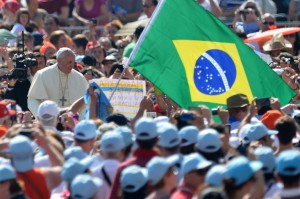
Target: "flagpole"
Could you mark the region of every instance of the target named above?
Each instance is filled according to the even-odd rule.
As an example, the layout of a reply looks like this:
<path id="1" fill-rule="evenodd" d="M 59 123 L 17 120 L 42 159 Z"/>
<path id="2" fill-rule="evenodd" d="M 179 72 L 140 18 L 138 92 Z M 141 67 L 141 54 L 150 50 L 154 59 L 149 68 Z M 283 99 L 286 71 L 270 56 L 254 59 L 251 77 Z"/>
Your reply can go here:
<path id="1" fill-rule="evenodd" d="M 117 88 L 118 88 L 119 85 L 121 80 L 125 73 L 127 68 L 128 68 L 128 65 L 127 65 L 123 63 L 123 66 L 124 68 L 120 76 L 114 89 L 110 97 L 109 96 L 109 100 L 110 102 L 112 98 L 115 93 Z M 133 78 L 134 80 L 134 76 L 130 73 Z M 122 61 L 124 62 L 127 60 Z"/>

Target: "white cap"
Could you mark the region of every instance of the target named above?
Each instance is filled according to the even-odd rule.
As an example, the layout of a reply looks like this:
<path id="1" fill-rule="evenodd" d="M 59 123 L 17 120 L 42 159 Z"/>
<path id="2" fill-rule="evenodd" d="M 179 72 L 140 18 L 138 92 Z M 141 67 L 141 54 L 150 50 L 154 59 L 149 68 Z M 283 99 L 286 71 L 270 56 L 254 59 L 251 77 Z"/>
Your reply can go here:
<path id="1" fill-rule="evenodd" d="M 38 110 L 37 114 L 39 118 L 44 118 L 42 117 L 46 114 L 57 117 L 59 114 L 59 108 L 56 102 L 48 100 L 47 100 L 43 102 L 42 102 L 38 108 Z"/>

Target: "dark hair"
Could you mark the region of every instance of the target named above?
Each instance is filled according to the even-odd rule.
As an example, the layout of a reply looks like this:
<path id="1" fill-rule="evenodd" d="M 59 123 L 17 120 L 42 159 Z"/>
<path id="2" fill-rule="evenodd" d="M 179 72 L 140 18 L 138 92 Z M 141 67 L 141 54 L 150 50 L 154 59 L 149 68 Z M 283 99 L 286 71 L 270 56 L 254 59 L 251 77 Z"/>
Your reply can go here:
<path id="1" fill-rule="evenodd" d="M 24 8 L 20 8 L 22 9 L 18 10 L 16 17 L 16 22 L 20 23 L 20 17 L 23 13 L 24 14 L 28 15 L 28 21 L 26 25 L 29 24 L 30 20 L 30 15 L 28 9 Z"/>
<path id="2" fill-rule="evenodd" d="M 241 190 L 244 185 L 250 181 L 255 181 L 255 179 L 254 174 L 253 176 L 248 179 L 248 180 L 241 184 L 237 186 L 235 184 L 235 179 L 224 179 L 223 182 L 224 186 L 224 190 L 228 196 L 228 198 L 233 198 L 234 195 L 236 191 Z"/>
<path id="3" fill-rule="evenodd" d="M 217 164 L 222 163 L 222 159 L 224 158 L 224 154 L 222 150 L 222 149 L 221 147 L 218 151 L 211 153 L 204 152 L 199 150 L 198 148 L 197 151 L 197 152 L 202 155 L 202 156 L 208 160 L 215 162 Z"/>
<path id="4" fill-rule="evenodd" d="M 285 188 L 286 187 L 292 187 L 300 181 L 300 174 L 291 176 L 288 176 L 277 173 L 277 174 L 280 178 Z"/>
<path id="5" fill-rule="evenodd" d="M 22 188 L 20 184 L 20 182 L 15 179 L 11 180 L 10 179 L 10 184 L 9 191 L 11 195 L 21 192 L 22 192 Z"/>
<path id="6" fill-rule="evenodd" d="M 50 35 L 49 40 L 54 46 L 56 46 L 58 42 L 60 37 L 66 34 L 64 31 L 60 30 L 55 30 L 57 31 L 53 31 Z"/>
<path id="7" fill-rule="evenodd" d="M 58 17 L 57 17 L 53 15 L 48 15 L 47 14 L 46 19 L 48 18 L 52 18 L 57 26 L 58 24 L 59 26 L 59 21 Z"/>
<path id="8" fill-rule="evenodd" d="M 144 26 L 139 26 L 135 29 L 134 34 L 137 38 L 139 38 L 142 33 L 144 29 Z"/>
<path id="9" fill-rule="evenodd" d="M 75 35 L 72 39 L 73 43 L 78 47 L 83 47 L 81 48 L 85 49 L 88 42 L 88 40 L 85 35 L 81 34 L 79 34 Z"/>
<path id="10" fill-rule="evenodd" d="M 146 198 L 147 182 L 145 185 L 135 192 L 131 193 L 132 192 L 127 192 L 123 190 L 122 199 L 144 199 Z"/>
<path id="11" fill-rule="evenodd" d="M 195 144 L 191 144 L 186 146 L 181 146 L 180 149 L 180 153 L 184 155 L 187 155 L 192 153 L 195 152 Z"/>
<path id="12" fill-rule="evenodd" d="M 38 31 L 39 28 L 37 23 L 33 21 L 30 21 L 26 26 L 25 28 L 27 32 L 32 33 L 33 33 L 36 28 Z"/>
<path id="13" fill-rule="evenodd" d="M 156 136 L 155 138 L 147 140 L 140 140 L 136 139 L 136 143 L 138 144 L 139 148 L 148 150 L 152 150 L 156 144 L 158 140 L 158 139 Z"/>
<path id="14" fill-rule="evenodd" d="M 115 72 L 118 68 L 122 74 L 122 71 L 123 73 L 124 67 L 122 64 L 116 63 L 112 65 L 108 75 L 109 78 L 112 74 L 113 76 L 114 71 Z"/>
<path id="15" fill-rule="evenodd" d="M 168 148 L 166 147 L 160 147 L 162 148 L 169 153 L 172 154 L 178 153 L 178 151 L 180 147 L 181 146 L 177 145 L 176 146 Z"/>
<path id="16" fill-rule="evenodd" d="M 275 123 L 275 128 L 278 132 L 277 136 L 279 140 L 280 144 L 285 145 L 292 143 L 292 140 L 296 135 L 297 128 L 296 123 L 294 119 L 288 116 L 281 116 Z"/>
<path id="17" fill-rule="evenodd" d="M 158 0 L 152 0 L 153 5 L 157 6 L 158 4 Z"/>
<path id="18" fill-rule="evenodd" d="M 86 142 L 90 140 L 83 140 L 75 138 L 74 139 L 75 143 L 80 144 L 78 145 L 86 143 Z"/>
<path id="19" fill-rule="evenodd" d="M 43 58 L 45 61 L 46 64 L 47 60 L 47 59 L 45 55 L 39 52 L 33 52 L 31 57 L 34 58 Z"/>

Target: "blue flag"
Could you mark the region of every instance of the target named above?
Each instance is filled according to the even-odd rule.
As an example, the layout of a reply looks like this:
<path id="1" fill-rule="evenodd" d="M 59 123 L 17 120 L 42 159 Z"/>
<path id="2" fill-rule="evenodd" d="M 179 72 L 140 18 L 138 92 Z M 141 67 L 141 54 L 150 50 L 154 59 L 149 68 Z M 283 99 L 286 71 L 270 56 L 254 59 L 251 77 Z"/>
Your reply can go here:
<path id="1" fill-rule="evenodd" d="M 95 81 L 89 84 L 94 88 L 94 91 L 97 96 L 98 100 L 98 108 L 97 106 L 98 113 L 98 117 L 102 120 L 104 121 L 113 111 L 113 108 L 106 96 L 102 90 Z M 87 90 L 84 96 L 84 103 L 89 106 L 89 100 L 90 96 L 89 95 L 89 91 Z M 90 110 L 89 108 L 85 115 L 85 119 L 89 119 L 89 116 Z"/>

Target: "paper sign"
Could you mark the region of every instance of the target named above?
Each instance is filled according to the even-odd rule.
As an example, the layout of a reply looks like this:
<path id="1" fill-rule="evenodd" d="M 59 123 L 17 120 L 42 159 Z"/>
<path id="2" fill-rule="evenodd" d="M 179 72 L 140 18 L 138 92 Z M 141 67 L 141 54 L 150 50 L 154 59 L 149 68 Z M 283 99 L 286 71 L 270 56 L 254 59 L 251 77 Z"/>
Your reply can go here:
<path id="1" fill-rule="evenodd" d="M 110 98 L 111 98 L 110 103 L 113 107 L 115 112 L 123 114 L 129 119 L 130 119 L 134 118 L 139 108 L 140 103 L 143 98 L 146 94 L 146 86 L 145 81 L 139 80 L 121 80 L 117 88 L 116 87 L 118 81 L 118 79 L 95 79 L 91 81 L 93 81 L 97 83 L 101 88 L 109 100 Z M 111 97 L 112 94 L 115 88 L 116 88 L 116 90 L 112 98 Z"/>

